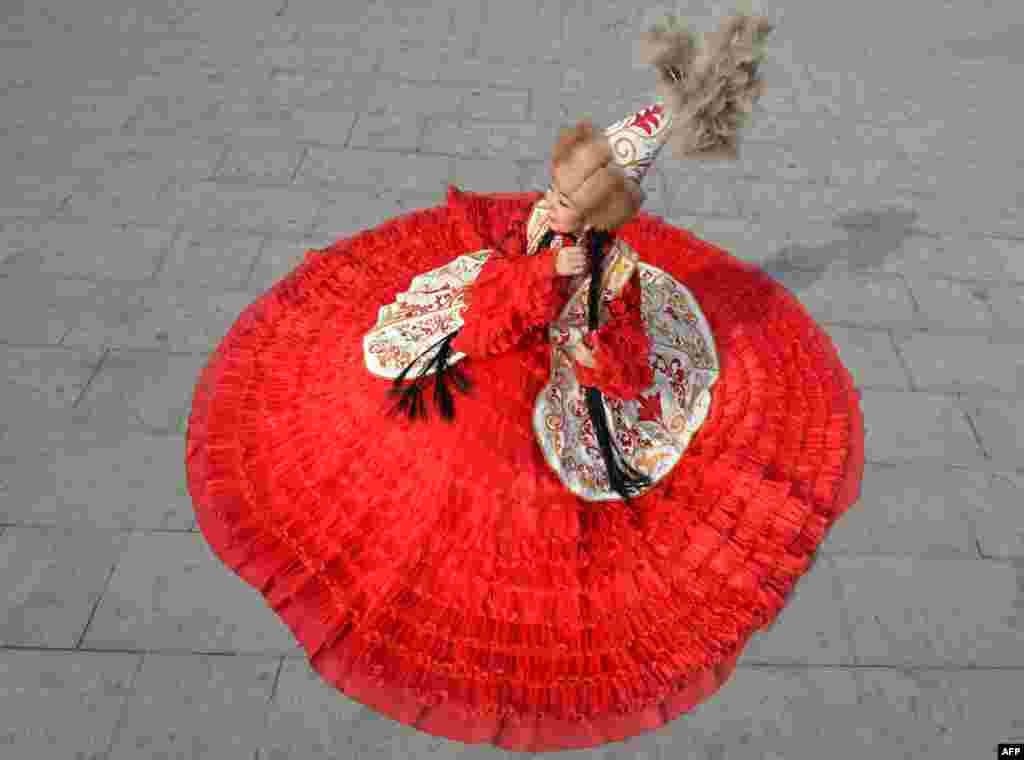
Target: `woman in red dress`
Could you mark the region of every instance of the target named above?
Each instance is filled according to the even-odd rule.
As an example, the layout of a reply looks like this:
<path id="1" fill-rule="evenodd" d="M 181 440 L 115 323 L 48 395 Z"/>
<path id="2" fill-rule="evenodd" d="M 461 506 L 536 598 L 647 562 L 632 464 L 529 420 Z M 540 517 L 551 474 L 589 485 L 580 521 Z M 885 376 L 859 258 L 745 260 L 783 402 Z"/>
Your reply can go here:
<path id="1" fill-rule="evenodd" d="M 317 672 L 352 698 L 431 734 L 533 751 L 595 746 L 655 729 L 710 697 L 727 680 L 749 636 L 775 619 L 833 521 L 857 499 L 863 463 L 863 429 L 856 392 L 828 337 L 789 293 L 764 273 L 640 210 L 639 180 L 666 141 L 682 156 L 734 150 L 735 119 L 758 91 L 753 44 L 769 29 L 764 20 L 736 16 L 699 50 L 686 35 L 662 31 L 648 37 L 661 78 L 659 102 L 597 134 L 586 122 L 563 132 L 552 156 L 552 187 L 546 195 L 478 196 L 450 189 L 447 207 L 417 211 L 315 252 L 242 314 L 202 372 L 194 397 L 187 442 L 188 478 L 200 528 L 219 558 L 261 592 L 301 642 Z"/>

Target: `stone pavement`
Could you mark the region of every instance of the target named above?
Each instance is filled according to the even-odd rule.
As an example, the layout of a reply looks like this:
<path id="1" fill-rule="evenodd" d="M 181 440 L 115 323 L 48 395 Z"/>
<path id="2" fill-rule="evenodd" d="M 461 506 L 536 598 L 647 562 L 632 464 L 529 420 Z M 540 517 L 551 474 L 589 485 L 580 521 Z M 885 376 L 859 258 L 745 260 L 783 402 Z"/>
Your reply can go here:
<path id="1" fill-rule="evenodd" d="M 671 4 L 647 7 L 623 0 L 379 0 L 92 0 L 25 0 L 0 9 L 0 351 L 6 370 L 0 401 L 0 754 L 3 760 L 178 758 L 268 760 L 397 756 L 499 757 L 504 750 L 448 742 L 380 717 L 322 683 L 263 599 L 213 557 L 195 527 L 183 474 L 184 420 L 198 370 L 240 310 L 299 261 L 305 251 L 409 209 L 440 204 L 447 181 L 475 191 L 537 189 L 557 127 L 585 114 L 607 124 L 652 95 L 652 72 L 623 66 L 637 33 Z M 649 209 L 760 265 L 784 282 L 828 329 L 863 393 L 868 464 L 861 502 L 836 526 L 779 622 L 753 640 L 732 680 L 712 700 L 657 732 L 595 751 L 619 757 L 804 760 L 887 758 L 959 760 L 994 757 L 996 742 L 1024 738 L 1024 474 L 1018 453 L 1024 446 L 1024 192 L 1019 132 L 1024 10 L 1015 2 L 782 0 L 761 10 L 778 23 L 765 73 L 770 86 L 737 164 L 681 164 L 664 157 L 650 179 Z M 678 8 L 704 30 L 728 7 L 695 1 Z"/>

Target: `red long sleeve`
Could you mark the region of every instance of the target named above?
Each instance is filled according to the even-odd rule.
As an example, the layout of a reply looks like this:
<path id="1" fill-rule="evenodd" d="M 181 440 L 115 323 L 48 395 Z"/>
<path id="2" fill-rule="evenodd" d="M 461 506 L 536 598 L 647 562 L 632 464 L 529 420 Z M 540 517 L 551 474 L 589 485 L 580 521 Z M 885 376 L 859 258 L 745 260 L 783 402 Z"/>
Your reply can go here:
<path id="1" fill-rule="evenodd" d="M 637 399 L 640 393 L 654 384 L 654 373 L 649 363 L 650 341 L 644 326 L 641 309 L 641 292 L 637 274 L 634 274 L 617 299 L 610 304 L 611 318 L 597 330 L 591 333 L 587 340 L 592 350 L 595 366 L 591 368 L 575 361 L 576 376 L 581 385 L 598 388 L 605 395 L 625 400 Z"/>
<path id="2" fill-rule="evenodd" d="M 559 289 L 554 259 L 557 251 L 544 248 L 532 256 L 516 255 L 493 255 L 486 263 L 467 294 L 469 304 L 463 315 L 464 325 L 452 343 L 453 350 L 472 356 L 482 356 L 500 353 L 512 348 L 528 333 L 556 319 L 564 299 Z"/>

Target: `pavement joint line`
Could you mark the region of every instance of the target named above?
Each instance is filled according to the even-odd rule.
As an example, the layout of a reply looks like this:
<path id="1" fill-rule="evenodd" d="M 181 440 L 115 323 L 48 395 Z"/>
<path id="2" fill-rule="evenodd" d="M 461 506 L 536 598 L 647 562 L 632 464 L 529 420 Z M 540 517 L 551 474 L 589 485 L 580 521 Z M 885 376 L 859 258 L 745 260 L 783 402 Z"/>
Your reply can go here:
<path id="1" fill-rule="evenodd" d="M 126 712 L 121 704 L 123 708 L 119 710 L 117 718 L 110 733 L 105 750 L 99 757 L 108 758 L 120 736 L 125 719 Z M 130 690 L 134 690 L 140 673 L 145 661 L 145 655 L 140 653 L 132 674 L 128 688 Z"/>
<path id="2" fill-rule="evenodd" d="M 110 351 L 109 347 L 104 347 L 102 354 L 91 371 L 90 375 L 72 404 L 70 409 L 77 409 L 79 404 L 86 395 L 94 380 L 100 372 L 105 363 Z"/>
<path id="3" fill-rule="evenodd" d="M 808 663 L 788 661 L 755 660 L 738 664 L 740 668 L 776 670 L 852 670 L 867 671 L 876 670 L 912 672 L 916 673 L 1024 671 L 1024 665 L 980 665 L 968 663 L 927 663 L 899 664 L 879 662 L 851 663 Z M 274 650 L 258 651 L 176 649 L 88 648 L 46 647 L 8 644 L 0 646 L 0 651 L 22 651 L 43 654 L 55 653 L 70 654 L 107 654 L 140 656 L 140 662 L 150 655 L 189 657 L 227 657 L 268 659 L 289 660 L 301 661 L 306 658 L 303 652 Z"/>
<path id="4" fill-rule="evenodd" d="M 889 335 L 890 343 L 904 373 L 909 388 L 911 392 L 919 390 L 916 386 L 914 378 L 907 361 L 896 338 L 894 330 L 890 328 L 884 331 Z"/>
<path id="5" fill-rule="evenodd" d="M 354 132 L 359 121 L 362 116 L 362 112 L 357 112 L 354 117 L 345 137 L 342 148 L 349 149 Z"/>
<path id="6" fill-rule="evenodd" d="M 240 289 L 247 292 L 251 289 L 252 279 L 257 268 L 263 257 L 269 243 L 273 239 L 271 233 L 266 233 L 261 236 L 261 240 L 257 254 L 252 259 L 248 267 L 247 272 Z"/>
<path id="7" fill-rule="evenodd" d="M 278 661 L 273 680 L 268 697 L 268 704 L 271 704 L 275 701 L 279 686 L 280 679 L 285 660 L 284 656 L 278 657 Z"/>
<path id="8" fill-rule="evenodd" d="M 951 463 L 936 457 L 925 459 L 919 458 L 915 459 L 909 458 L 880 460 L 865 458 L 865 464 L 881 468 L 922 469 L 930 469 L 950 473 L 961 472 L 995 474 L 1014 470 L 1014 463 L 980 459 L 970 464 Z"/>
<path id="9" fill-rule="evenodd" d="M 830 568 L 833 572 L 832 583 L 833 599 L 842 600 L 838 602 L 840 635 L 847 645 L 849 652 L 855 663 L 859 663 L 860 659 L 857 654 L 856 641 L 854 634 L 854 628 L 847 602 L 845 588 L 840 574 L 835 567 L 834 563 L 830 563 Z M 844 556 L 840 554 L 830 555 L 826 553 L 825 556 Z"/>
<path id="10" fill-rule="evenodd" d="M 219 174 L 223 169 L 232 148 L 232 143 L 228 140 L 221 141 L 208 141 L 212 144 L 217 144 L 217 142 L 223 142 L 221 149 L 210 175 L 206 180 L 211 180 L 219 175 Z"/>
<path id="11" fill-rule="evenodd" d="M 971 431 L 977 446 L 986 460 L 992 461 L 992 455 L 985 446 L 982 437 L 979 432 L 975 421 L 967 406 L 963 403 L 964 399 L 962 393 L 956 393 L 956 399 L 957 405 L 964 417 Z"/>
<path id="12" fill-rule="evenodd" d="M 158 284 L 167 260 L 183 237 L 185 233 L 185 225 L 183 221 L 179 221 L 176 225 L 168 242 L 161 251 L 157 258 L 156 264 L 152 273 L 144 281 L 148 280 L 154 285 Z"/>
<path id="13" fill-rule="evenodd" d="M 263 652 L 243 651 L 235 650 L 164 648 L 153 649 L 121 647 L 102 648 L 88 647 L 75 648 L 65 647 L 48 647 L 33 645 L 11 644 L 2 644 L 0 648 L 0 652 L 5 650 L 16 651 L 26 651 L 42 653 L 143 655 L 143 657 L 151 655 L 222 657 L 245 657 L 258 658 L 299 657 L 303 656 L 303 652 L 283 652 L 279 650 L 270 650 Z"/>
<path id="14" fill-rule="evenodd" d="M 109 588 L 110 582 L 119 564 L 116 560 L 111 565 L 102 589 L 98 595 L 96 600 L 91 610 L 85 625 L 79 635 L 75 645 L 73 648 L 78 650 L 86 636 L 87 632 L 93 621 L 94 617 L 102 599 Z"/>
<path id="15" fill-rule="evenodd" d="M 302 148 L 298 161 L 292 171 L 287 185 L 294 185 L 297 177 L 307 158 L 310 151 L 310 147 L 306 146 Z"/>

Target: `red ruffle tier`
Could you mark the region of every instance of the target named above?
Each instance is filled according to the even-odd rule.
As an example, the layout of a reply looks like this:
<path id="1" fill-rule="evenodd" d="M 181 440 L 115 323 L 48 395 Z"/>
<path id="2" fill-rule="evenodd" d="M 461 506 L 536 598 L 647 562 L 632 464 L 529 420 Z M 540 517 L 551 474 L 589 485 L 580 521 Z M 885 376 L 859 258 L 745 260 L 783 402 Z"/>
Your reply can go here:
<path id="1" fill-rule="evenodd" d="M 389 382 L 366 372 L 361 339 L 376 321 L 377 310 L 422 273 L 469 249 L 463 221 L 443 207 L 414 212 L 316 252 L 244 311 L 210 359 L 196 386 L 187 439 L 187 478 L 202 533 L 220 560 L 260 592 L 290 628 L 322 677 L 358 701 L 419 730 L 469 743 L 489 742 L 511 750 L 541 751 L 595 746 L 656 729 L 713 695 L 728 678 L 749 635 L 775 619 L 833 521 L 857 499 L 863 468 L 863 426 L 857 393 L 830 340 L 791 294 L 758 269 L 646 213 L 618 231 L 645 261 L 670 273 L 692 291 L 710 321 L 721 365 L 708 418 L 671 475 L 634 504 L 582 502 L 565 489 L 544 462 L 531 428 L 533 403 L 548 374 L 544 344 L 463 365 L 477 387 L 473 398 L 457 396 L 455 424 L 445 424 L 435 412 L 425 424 L 385 415 Z M 538 195 L 493 196 L 492 210 L 524 212 Z"/>

